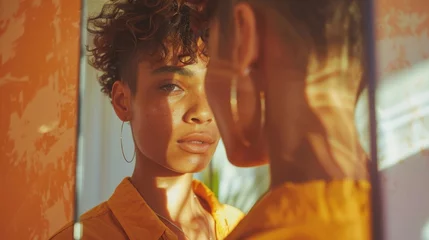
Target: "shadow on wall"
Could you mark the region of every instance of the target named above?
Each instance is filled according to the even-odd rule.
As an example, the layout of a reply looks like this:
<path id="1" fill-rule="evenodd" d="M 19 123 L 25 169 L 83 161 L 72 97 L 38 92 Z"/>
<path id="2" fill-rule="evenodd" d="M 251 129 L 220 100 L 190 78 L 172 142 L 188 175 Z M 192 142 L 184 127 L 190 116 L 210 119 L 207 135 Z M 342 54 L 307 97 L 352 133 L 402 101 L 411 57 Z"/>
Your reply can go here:
<path id="1" fill-rule="evenodd" d="M 74 159 L 76 114 L 76 85 L 78 77 L 78 57 L 80 5 L 78 1 L 62 1 L 56 0 L 48 1 L 0 0 L 0 175 L 0 180 L 2 192 L 0 234 L 0 239 L 45 239 L 64 224 L 72 219 L 75 163 Z"/>

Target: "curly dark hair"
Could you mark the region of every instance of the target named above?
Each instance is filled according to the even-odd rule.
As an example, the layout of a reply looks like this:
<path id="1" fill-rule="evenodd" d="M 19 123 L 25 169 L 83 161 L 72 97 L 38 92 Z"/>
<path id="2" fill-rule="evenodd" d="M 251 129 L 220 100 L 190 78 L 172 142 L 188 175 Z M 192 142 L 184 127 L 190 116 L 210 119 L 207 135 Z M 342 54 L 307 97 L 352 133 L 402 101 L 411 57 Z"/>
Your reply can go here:
<path id="1" fill-rule="evenodd" d="M 193 27 L 190 23 L 203 22 L 196 19 L 198 15 L 194 13 L 193 9 L 179 0 L 109 0 L 103 7 L 99 14 L 88 19 L 88 32 L 93 35 L 93 48 L 87 47 L 89 54 L 89 64 L 103 73 L 98 78 L 102 92 L 111 98 L 111 92 L 114 82 L 120 80 L 128 84 L 132 92 L 135 93 L 136 82 L 135 77 L 136 67 L 141 57 L 146 57 L 148 61 L 164 61 L 173 56 L 178 58 L 177 60 L 186 65 L 196 63 L 199 57 L 207 57 L 206 45 L 207 28 L 201 26 Z"/>

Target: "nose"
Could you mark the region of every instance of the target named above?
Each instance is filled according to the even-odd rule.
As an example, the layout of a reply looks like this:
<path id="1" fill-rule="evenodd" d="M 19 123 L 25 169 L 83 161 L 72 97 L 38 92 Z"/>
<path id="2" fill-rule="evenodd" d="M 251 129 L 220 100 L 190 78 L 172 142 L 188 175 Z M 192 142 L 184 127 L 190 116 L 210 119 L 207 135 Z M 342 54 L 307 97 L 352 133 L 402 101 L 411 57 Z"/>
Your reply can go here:
<path id="1" fill-rule="evenodd" d="M 192 102 L 189 106 L 188 110 L 185 115 L 183 120 L 187 123 L 192 124 L 207 124 L 213 122 L 214 119 L 213 114 L 207 100 L 205 93 L 203 93 L 193 98 Z"/>

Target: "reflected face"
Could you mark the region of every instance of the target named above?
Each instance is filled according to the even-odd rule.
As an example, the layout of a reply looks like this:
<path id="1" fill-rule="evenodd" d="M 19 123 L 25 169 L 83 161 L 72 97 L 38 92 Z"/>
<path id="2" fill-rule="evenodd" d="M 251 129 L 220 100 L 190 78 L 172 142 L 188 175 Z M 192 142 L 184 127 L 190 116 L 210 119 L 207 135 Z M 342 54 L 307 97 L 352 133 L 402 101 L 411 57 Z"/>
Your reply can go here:
<path id="1" fill-rule="evenodd" d="M 201 61 L 196 64 L 185 66 L 178 64 L 152 65 L 146 62 L 140 63 L 138 67 L 137 81 L 135 94 L 131 99 L 131 126 L 136 147 L 137 155 L 141 154 L 141 158 L 152 161 L 174 172 L 181 173 L 197 172 L 203 170 L 211 160 L 219 140 L 219 135 L 213 115 L 207 103 L 204 85 L 204 80 L 206 72 L 206 64 Z"/>

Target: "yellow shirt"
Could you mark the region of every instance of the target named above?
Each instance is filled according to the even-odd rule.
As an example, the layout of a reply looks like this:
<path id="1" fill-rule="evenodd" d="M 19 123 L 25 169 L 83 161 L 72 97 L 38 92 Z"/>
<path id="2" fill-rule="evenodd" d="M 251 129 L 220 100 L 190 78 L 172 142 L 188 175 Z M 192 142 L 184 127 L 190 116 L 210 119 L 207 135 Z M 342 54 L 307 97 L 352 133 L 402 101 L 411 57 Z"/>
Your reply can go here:
<path id="1" fill-rule="evenodd" d="M 163 239 L 174 240 L 178 237 L 167 227 L 164 224 L 147 204 L 127 177 L 119 185 L 109 200 L 101 204 L 90 210 L 81 216 L 81 222 L 83 225 L 83 240 L 104 240 L 108 239 L 117 240 L 156 240 Z M 193 189 L 196 195 L 205 200 L 211 208 L 211 213 L 215 221 L 217 239 L 223 239 L 236 225 L 242 218 L 244 214 L 236 208 L 223 204 L 219 203 L 213 193 L 201 182 L 193 180 Z M 52 240 L 73 239 L 73 223 L 69 223 L 50 238 Z"/>
<path id="2" fill-rule="evenodd" d="M 370 240 L 370 186 L 368 182 L 364 181 L 359 182 L 345 180 L 347 181 L 334 181 L 330 182 L 318 181 L 301 184 L 295 184 L 287 183 L 274 189 L 268 193 L 258 202 L 241 222 L 237 226 L 225 240 L 287 240 Z"/>

